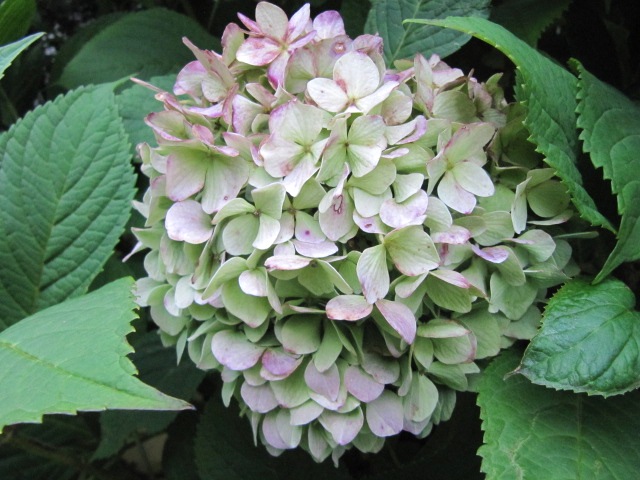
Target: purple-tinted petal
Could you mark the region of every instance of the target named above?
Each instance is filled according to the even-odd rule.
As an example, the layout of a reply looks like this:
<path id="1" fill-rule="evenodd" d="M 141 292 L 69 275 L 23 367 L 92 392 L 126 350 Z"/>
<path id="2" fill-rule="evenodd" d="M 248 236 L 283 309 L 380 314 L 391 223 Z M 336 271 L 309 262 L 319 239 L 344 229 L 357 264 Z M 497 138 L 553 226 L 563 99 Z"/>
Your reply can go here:
<path id="1" fill-rule="evenodd" d="M 256 6 L 255 16 L 257 24 L 263 34 L 279 39 L 283 39 L 286 35 L 289 24 L 289 21 L 285 12 L 279 6 L 263 1 Z"/>
<path id="2" fill-rule="evenodd" d="M 360 431 L 364 423 L 364 417 L 361 409 L 359 408 L 347 413 L 338 413 L 326 410 L 320 417 L 319 420 L 323 427 L 331 434 L 334 441 L 339 445 L 347 445 L 352 442 Z"/>
<path id="3" fill-rule="evenodd" d="M 326 240 L 319 243 L 311 243 L 299 241 L 294 239 L 292 243 L 294 244 L 297 253 L 304 256 L 314 258 L 324 258 L 337 252 L 339 247 L 334 242 Z"/>
<path id="4" fill-rule="evenodd" d="M 384 385 L 375 380 L 374 378 L 357 366 L 349 366 L 345 372 L 344 381 L 348 392 L 360 401 L 368 403 L 378 398 L 384 389 Z"/>
<path id="5" fill-rule="evenodd" d="M 344 23 L 339 12 L 331 10 L 320 13 L 313 21 L 313 28 L 315 31 L 318 39 L 326 39 L 335 37 L 341 35 L 345 35 Z"/>
<path id="6" fill-rule="evenodd" d="M 260 413 L 266 413 L 272 410 L 278 406 L 278 402 L 268 383 L 258 386 L 253 386 L 244 381 L 240 391 L 242 398 L 252 411 Z"/>
<path id="7" fill-rule="evenodd" d="M 264 347 L 260 347 L 248 341 L 244 334 L 230 330 L 224 330 L 215 334 L 212 339 L 212 352 L 215 358 L 223 365 L 233 370 L 240 371 L 250 368 L 258 362 L 265 349 Z"/>
<path id="8" fill-rule="evenodd" d="M 165 221 L 168 236 L 173 240 L 186 242 L 192 244 L 200 244 L 205 242 L 210 238 L 213 231 L 210 217 L 202 210 L 201 205 L 197 202 L 190 199 L 185 201 L 176 203 L 168 210 Z"/>
<path id="9" fill-rule="evenodd" d="M 385 319 L 389 324 L 401 337 L 407 344 L 412 344 L 415 338 L 417 326 L 416 320 L 414 315 L 410 308 L 399 302 L 381 299 L 376 302 L 376 306 Z"/>
<path id="10" fill-rule="evenodd" d="M 340 386 L 340 375 L 337 366 L 334 364 L 328 369 L 321 373 L 315 366 L 314 362 L 309 362 L 305 370 L 304 378 L 310 389 L 318 394 L 323 396 L 329 400 L 335 402 L 338 398 Z"/>
<path id="11" fill-rule="evenodd" d="M 386 389 L 377 399 L 366 405 L 366 417 L 367 423 L 373 434 L 379 437 L 387 437 L 397 434 L 402 431 L 404 418 L 402 402 L 400 398 L 394 393 Z"/>
<path id="12" fill-rule="evenodd" d="M 355 321 L 367 317 L 372 311 L 373 307 L 364 297 L 356 295 L 340 295 L 329 300 L 326 305 L 326 314 L 329 319 L 337 320 Z"/>
<path id="13" fill-rule="evenodd" d="M 481 249 L 475 245 L 471 245 L 473 252 L 480 257 L 489 262 L 496 264 L 502 263 L 507 260 L 509 256 L 509 252 L 506 248 L 502 247 L 489 247 Z"/>
<path id="14" fill-rule="evenodd" d="M 286 352 L 281 348 L 270 348 L 265 351 L 262 357 L 262 364 L 264 368 L 274 375 L 281 377 L 286 377 L 295 371 L 295 370 L 300 364 L 303 358 L 298 355 L 293 355 Z"/>
<path id="15" fill-rule="evenodd" d="M 307 266 L 311 263 L 312 259 L 294 255 L 276 255 L 278 256 L 269 257 L 264 264 L 267 269 L 271 271 L 274 270 L 298 270 Z"/>
<path id="16" fill-rule="evenodd" d="M 282 52 L 281 46 L 277 43 L 270 39 L 262 37 L 250 37 L 245 40 L 236 53 L 237 60 L 250 65 L 259 66 L 267 65 L 277 58 Z"/>

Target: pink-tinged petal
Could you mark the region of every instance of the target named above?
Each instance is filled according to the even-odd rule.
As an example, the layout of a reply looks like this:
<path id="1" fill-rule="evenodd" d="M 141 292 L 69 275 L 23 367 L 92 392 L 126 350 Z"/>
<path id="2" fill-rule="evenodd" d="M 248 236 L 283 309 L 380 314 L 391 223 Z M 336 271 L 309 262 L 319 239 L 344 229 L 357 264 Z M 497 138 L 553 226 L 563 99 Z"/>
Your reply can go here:
<path id="1" fill-rule="evenodd" d="M 431 238 L 424 230 L 422 226 L 408 226 L 403 228 L 394 230 L 387 235 L 384 240 L 384 244 L 388 253 L 397 269 L 402 273 L 409 276 L 417 276 L 428 272 L 438 267 L 440 260 L 437 250 Z"/>
<path id="2" fill-rule="evenodd" d="M 415 338 L 417 327 L 415 316 L 409 307 L 399 302 L 381 299 L 376 302 L 376 306 L 385 319 L 389 324 L 401 337 L 407 344 L 412 344 Z"/>
<path id="3" fill-rule="evenodd" d="M 232 101 L 232 123 L 234 132 L 247 136 L 251 131 L 251 126 L 256 116 L 264 111 L 262 106 L 251 101 L 241 95 L 236 95 Z"/>
<path id="4" fill-rule="evenodd" d="M 270 84 L 274 89 L 278 89 L 279 87 L 284 85 L 286 68 L 290 55 L 288 52 L 283 52 L 274 59 L 269 66 L 267 70 L 267 77 Z"/>
<path id="5" fill-rule="evenodd" d="M 260 347 L 248 341 L 244 334 L 230 330 L 224 330 L 215 334 L 212 339 L 212 352 L 215 358 L 223 365 L 235 371 L 241 371 L 253 367 L 259 360 L 266 348 Z"/>
<path id="6" fill-rule="evenodd" d="M 389 288 L 389 273 L 387 268 L 386 255 L 386 251 L 384 245 L 379 245 L 365 249 L 358 260 L 356 269 L 358 278 L 361 284 L 363 293 L 369 303 L 374 303 L 378 300 L 384 298 L 388 292 Z"/>
<path id="7" fill-rule="evenodd" d="M 324 408 L 315 402 L 310 400 L 297 407 L 290 409 L 291 419 L 291 425 L 307 425 L 320 416 L 324 410 Z"/>
<path id="8" fill-rule="evenodd" d="M 393 228 L 399 228 L 411 225 L 421 225 L 426 218 L 425 214 L 428 206 L 428 196 L 425 191 L 420 190 L 405 201 L 401 203 L 397 203 L 393 198 L 385 200 L 380 208 L 380 217 L 383 222 Z"/>
<path id="9" fill-rule="evenodd" d="M 461 162 L 456 164 L 451 173 L 460 187 L 477 196 L 486 197 L 493 195 L 495 192 L 495 187 L 487 171 L 475 164 L 470 162 Z"/>
<path id="10" fill-rule="evenodd" d="M 149 114 L 145 119 L 145 123 L 162 139 L 172 141 L 182 141 L 187 138 L 186 124 L 184 116 L 180 112 L 174 111 L 162 111 Z"/>
<path id="11" fill-rule="evenodd" d="M 362 402 L 368 403 L 374 400 L 380 396 L 384 389 L 384 385 L 375 380 L 374 378 L 357 366 L 349 366 L 345 372 L 344 381 L 348 392 Z"/>
<path id="12" fill-rule="evenodd" d="M 387 384 L 394 383 L 399 378 L 400 372 L 400 368 L 396 359 L 381 356 L 381 355 L 369 353 L 364 353 L 362 360 L 362 368 L 378 382 L 382 384 Z"/>
<path id="13" fill-rule="evenodd" d="M 296 12 L 292 16 L 288 23 L 287 36 L 290 39 L 296 39 L 307 29 L 310 24 L 310 6 L 307 2 Z"/>
<path id="14" fill-rule="evenodd" d="M 205 159 L 194 156 L 183 155 L 179 157 L 170 154 L 167 160 L 166 167 L 167 171 L 166 180 L 166 193 L 169 198 L 174 201 L 181 201 L 186 199 L 198 192 L 204 187 L 207 168 L 207 164 Z"/>
<path id="15" fill-rule="evenodd" d="M 293 355 L 286 352 L 281 348 L 270 348 L 265 351 L 262 357 L 262 364 L 264 368 L 272 374 L 281 377 L 287 377 L 296 370 L 302 361 L 302 357 L 298 355 Z"/>
<path id="16" fill-rule="evenodd" d="M 326 39 L 346 34 L 344 27 L 344 23 L 339 12 L 333 10 L 320 13 L 313 21 L 313 28 L 315 31 L 318 39 Z"/>
<path id="17" fill-rule="evenodd" d="M 457 272 L 452 270 L 442 269 L 431 271 L 431 275 L 438 278 L 443 281 L 457 287 L 467 289 L 472 287 L 472 284 L 461 274 Z"/>
<path id="18" fill-rule="evenodd" d="M 372 402 L 366 405 L 366 417 L 367 423 L 373 434 L 379 437 L 386 437 L 398 434 L 402 430 L 404 417 L 402 401 L 396 394 L 386 389 L 380 396 Z"/>
<path id="19" fill-rule="evenodd" d="M 333 74 L 333 78 L 338 85 L 344 85 L 344 89 L 349 99 L 353 101 L 367 96 L 375 92 L 379 85 L 380 81 L 380 76 L 378 68 L 372 59 L 367 55 L 358 51 L 354 51 L 346 54 L 336 61 Z"/>
<path id="20" fill-rule="evenodd" d="M 389 229 L 381 220 L 379 216 L 365 217 L 360 216 L 357 212 L 354 212 L 353 217 L 354 222 L 362 231 L 367 233 L 382 234 L 386 233 Z"/>
<path id="21" fill-rule="evenodd" d="M 266 259 L 264 265 L 269 271 L 276 270 L 299 270 L 309 265 L 312 261 L 312 259 L 294 255 L 277 255 Z"/>
<path id="22" fill-rule="evenodd" d="M 315 32 L 312 31 L 301 37 L 289 44 L 288 52 L 292 52 L 303 47 L 309 43 L 313 40 L 315 36 Z"/>
<path id="23" fill-rule="evenodd" d="M 263 297 L 267 297 L 267 275 L 265 270 L 256 269 L 254 270 L 246 270 L 241 273 L 238 279 L 241 290 L 245 293 L 249 295 Z"/>
<path id="24" fill-rule="evenodd" d="M 284 177 L 290 174 L 296 167 L 301 157 L 304 153 L 303 147 L 295 143 L 285 139 L 278 135 L 274 134 L 264 143 L 260 149 L 260 153 L 264 160 L 264 167 L 268 174 L 274 177 Z"/>
<path id="25" fill-rule="evenodd" d="M 282 53 L 282 49 L 280 45 L 272 40 L 262 37 L 250 37 L 245 40 L 236 53 L 236 57 L 238 61 L 251 65 L 258 66 L 263 66 L 269 64 L 274 60 Z"/>
<path id="26" fill-rule="evenodd" d="M 264 107 L 269 107 L 275 103 L 277 99 L 271 92 L 259 83 L 249 83 L 245 85 L 245 88 L 250 95 Z"/>
<path id="27" fill-rule="evenodd" d="M 386 150 L 386 153 L 382 153 L 381 157 L 391 159 L 393 159 L 401 157 L 407 155 L 411 151 L 407 148 L 402 147 L 404 148 L 400 148 L 392 149 L 390 148 Z"/>
<path id="28" fill-rule="evenodd" d="M 333 80 L 325 78 L 315 78 L 308 82 L 307 87 L 307 93 L 318 106 L 329 112 L 335 113 L 343 111 L 348 105 L 349 99 L 344 90 Z"/>
<path id="29" fill-rule="evenodd" d="M 173 90 L 174 94 L 179 95 L 188 94 L 195 97 L 200 97 L 202 94 L 202 88 L 201 86 L 203 78 L 208 74 L 205 68 L 199 61 L 192 61 L 182 68 L 177 77 Z"/>
<path id="30" fill-rule="evenodd" d="M 185 201 L 176 203 L 168 210 L 165 220 L 165 225 L 169 238 L 176 241 L 183 241 L 192 244 L 200 244 L 205 242 L 210 238 L 213 231 L 210 217 L 202 210 L 201 205 L 197 202 L 190 199 Z"/>
<path id="31" fill-rule="evenodd" d="M 388 81 L 379 88 L 369 95 L 360 98 L 355 101 L 355 104 L 358 109 L 364 113 L 366 113 L 373 108 L 388 98 L 392 91 L 398 87 L 399 83 L 394 81 Z"/>
<path id="32" fill-rule="evenodd" d="M 304 376 L 305 381 L 309 388 L 318 394 L 323 396 L 329 400 L 335 402 L 338 398 L 340 387 L 340 374 L 336 365 L 334 364 L 328 369 L 321 373 L 315 366 L 314 362 L 309 362 L 305 370 Z"/>
<path id="33" fill-rule="evenodd" d="M 252 33 L 261 34 L 261 32 L 260 28 L 255 21 L 251 19 L 243 14 L 238 12 L 238 14 L 237 12 L 238 17 L 241 21 Z"/>
<path id="34" fill-rule="evenodd" d="M 489 262 L 496 264 L 502 263 L 508 259 L 509 255 L 509 250 L 503 247 L 489 247 L 481 249 L 476 245 L 472 244 L 471 247 L 473 252 L 480 257 Z"/>
<path id="35" fill-rule="evenodd" d="M 364 297 L 356 295 L 340 295 L 329 300 L 326 305 L 326 314 L 329 319 L 338 320 L 355 321 L 366 317 L 370 315 L 373 309 L 372 305 L 368 303 Z"/>
<path id="36" fill-rule="evenodd" d="M 334 412 L 327 410 L 319 417 L 320 424 L 331 434 L 334 441 L 339 445 L 347 445 L 354 440 L 364 424 L 364 416 L 360 408 L 347 413 L 340 413 Z"/>
<path id="37" fill-rule="evenodd" d="M 289 24 L 288 18 L 285 12 L 279 7 L 273 4 L 264 1 L 257 4 L 255 14 L 256 22 L 263 34 L 279 39 L 284 38 Z"/>
<path id="38" fill-rule="evenodd" d="M 379 162 L 383 148 L 375 145 L 370 146 L 354 144 L 350 144 L 347 150 L 349 164 L 353 173 L 354 177 L 361 177 L 373 171 Z"/>
<path id="39" fill-rule="evenodd" d="M 298 164 L 295 167 L 284 179 L 282 183 L 289 194 L 293 197 L 297 196 L 304 185 L 313 175 L 318 169 L 315 158 L 311 155 L 307 154 L 299 160 Z"/>
<path id="40" fill-rule="evenodd" d="M 489 142 L 495 133 L 495 127 L 488 123 L 474 123 L 465 125 L 458 129 L 453 135 L 445 147 L 447 158 L 454 162 L 463 160 L 475 155 L 477 151 Z"/>
<path id="41" fill-rule="evenodd" d="M 398 144 L 405 144 L 414 142 L 420 139 L 425 133 L 427 129 L 427 119 L 423 116 L 418 116 L 412 123 L 414 128 L 409 136 L 407 136 L 396 142 Z"/>
<path id="42" fill-rule="evenodd" d="M 456 182 L 453 176 L 449 171 L 442 178 L 437 188 L 438 196 L 447 206 L 456 211 L 465 214 L 470 214 L 476 206 L 476 200 L 475 196 L 464 189 Z"/>
<path id="43" fill-rule="evenodd" d="M 332 255 L 338 251 L 338 246 L 334 242 L 326 240 L 319 243 L 310 243 L 297 240 L 293 240 L 293 244 L 295 247 L 297 253 L 304 256 L 312 258 L 323 258 Z"/>
<path id="44" fill-rule="evenodd" d="M 447 231 L 441 232 L 435 232 L 431 234 L 432 240 L 436 243 L 442 243 L 456 245 L 462 245 L 468 242 L 472 235 L 470 231 L 462 226 L 452 225 Z"/>
<path id="45" fill-rule="evenodd" d="M 266 413 L 274 409 L 278 406 L 278 402 L 269 384 L 265 384 L 258 386 L 253 386 L 246 382 L 243 382 L 240 392 L 242 398 L 252 411 L 260 413 Z"/>
<path id="46" fill-rule="evenodd" d="M 279 450 L 283 450 L 295 448 L 299 444 L 301 437 L 302 429 L 291 425 L 289 412 L 286 410 L 279 410 L 276 412 L 269 412 L 265 417 L 262 424 L 262 432 L 267 444 Z"/>
<path id="47" fill-rule="evenodd" d="M 295 229 L 295 235 L 298 240 L 308 243 L 319 243 L 327 239 L 320 228 L 318 220 L 317 220 L 310 215 L 299 210 L 295 215 L 296 224 Z"/>
<path id="48" fill-rule="evenodd" d="M 329 206 L 326 210 L 320 210 L 318 218 L 320 227 L 325 235 L 332 241 L 336 241 L 351 231 L 354 225 L 353 217 L 354 209 L 354 204 L 349 195 L 345 193 L 339 195 L 335 195 L 335 189 L 326 194 L 333 197 Z"/>

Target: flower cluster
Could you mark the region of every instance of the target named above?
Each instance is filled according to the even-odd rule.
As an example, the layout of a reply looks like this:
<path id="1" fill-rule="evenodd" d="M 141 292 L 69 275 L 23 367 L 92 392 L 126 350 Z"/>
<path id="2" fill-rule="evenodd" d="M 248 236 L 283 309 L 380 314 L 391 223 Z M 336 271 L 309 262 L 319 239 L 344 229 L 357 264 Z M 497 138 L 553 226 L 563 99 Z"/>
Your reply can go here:
<path id="1" fill-rule="evenodd" d="M 181 70 L 172 92 L 155 91 L 166 109 L 145 119 L 155 133 L 157 146 L 139 145 L 143 171 L 151 183 L 138 209 L 147 219 L 145 228 L 136 230 L 138 249 L 149 248 L 144 264 L 149 276 L 137 282 L 138 302 L 148 307 L 165 343 L 190 357 L 200 368 L 221 371 L 225 403 L 237 399 L 261 442 L 274 454 L 300 446 L 320 462 L 332 454 L 335 462 L 348 447 L 376 453 L 388 437 L 404 430 L 421 437 L 452 414 L 456 392 L 470 389 L 480 369 L 475 362 L 535 333 L 546 291 L 574 273 L 569 243 L 558 235 L 572 213 L 567 192 L 526 141 L 522 106 L 506 103 L 495 75 L 484 84 L 432 56 L 397 62 L 393 71 L 384 66 L 381 38 L 371 35 L 348 38 L 338 12 L 324 12 L 311 21 L 308 4 L 289 19 L 279 7 L 263 2 L 257 5 L 255 21 L 240 15 L 246 30 L 233 23 L 224 31 L 222 54 L 200 49 L 185 40 L 196 59 Z"/>

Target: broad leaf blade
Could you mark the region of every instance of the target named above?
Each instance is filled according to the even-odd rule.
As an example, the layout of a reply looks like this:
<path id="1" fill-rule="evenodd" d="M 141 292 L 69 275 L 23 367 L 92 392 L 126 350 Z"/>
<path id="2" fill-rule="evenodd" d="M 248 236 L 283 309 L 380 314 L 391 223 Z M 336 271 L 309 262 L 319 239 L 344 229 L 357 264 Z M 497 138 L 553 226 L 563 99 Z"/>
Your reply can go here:
<path id="1" fill-rule="evenodd" d="M 167 348 L 161 344 L 159 336 L 155 330 L 147 333 L 136 342 L 132 342 L 135 351 L 130 358 L 139 371 L 139 378 L 147 384 L 167 394 L 178 398 L 189 399 L 193 394 L 205 375 L 205 371 L 197 369 L 193 363 L 184 358 L 180 364 L 176 365 L 176 355 L 174 349 Z M 101 434 L 99 446 L 94 454 L 93 459 L 107 458 L 114 455 L 128 443 L 134 441 L 136 432 L 149 436 L 154 435 L 166 429 L 179 413 L 175 411 L 167 412 L 151 411 L 147 412 L 110 410 L 103 412 L 100 416 Z"/>
<path id="2" fill-rule="evenodd" d="M 115 104 L 113 94 L 106 88 L 74 91 L 29 113 L 0 137 L 0 189 L 3 193 L 0 203 L 0 262 L 3 266 L 0 285 L 0 330 L 37 311 L 84 292 L 111 254 L 129 216 L 135 178 L 130 163 L 129 147 Z"/>
<path id="3" fill-rule="evenodd" d="M 530 45 L 535 46 L 543 32 L 555 21 L 560 18 L 571 2 L 571 0 L 509 0 L 496 6 L 491 13 L 491 20 L 503 26 Z"/>
<path id="4" fill-rule="evenodd" d="M 97 411 L 107 409 L 178 410 L 190 408 L 186 402 L 168 396 L 144 384 L 132 376 L 137 371 L 126 355 L 132 352 L 124 337 L 133 330 L 129 322 L 136 317 L 133 311 L 136 306 L 131 292 L 133 280 L 124 278 L 91 293 L 65 302 L 40 312 L 11 327 L 0 334 L 0 362 L 3 366 L 0 376 L 0 427 L 16 423 L 40 423 L 43 414 L 56 413 L 74 414 L 78 411 Z"/>
<path id="5" fill-rule="evenodd" d="M 4 71 L 8 68 L 16 57 L 24 50 L 35 41 L 41 37 L 44 33 L 35 33 L 13 43 L 0 47 L 0 79 L 2 79 L 4 75 Z"/>
<path id="6" fill-rule="evenodd" d="M 516 88 L 518 100 L 524 103 L 528 109 L 525 123 L 531 135 L 530 140 L 536 145 L 536 149 L 545 156 L 545 162 L 554 168 L 570 194 L 574 204 L 582 217 L 593 225 L 607 228 L 614 231 L 608 220 L 599 213 L 593 199 L 584 188 L 577 162 L 578 137 L 575 112 L 576 108 L 577 80 L 573 75 L 518 38 L 503 27 L 481 18 L 471 18 L 451 17 L 444 20 L 429 20 L 422 23 L 450 28 L 468 33 L 492 45 L 501 51 L 513 61 L 519 70 Z"/>
<path id="7" fill-rule="evenodd" d="M 417 53 L 421 53 L 427 57 L 434 53 L 444 57 L 456 51 L 470 39 L 469 35 L 439 29 L 425 25 L 411 24 L 402 24 L 405 19 L 425 19 L 444 18 L 450 16 L 488 16 L 489 0 L 469 0 L 462 2 L 454 0 L 375 0 L 369 13 L 365 27 L 365 33 L 380 34 L 384 41 L 384 54 L 386 62 L 390 65 L 396 60 L 413 57 Z"/>
<path id="8" fill-rule="evenodd" d="M 611 180 L 612 192 L 617 195 L 618 211 L 622 217 L 617 244 L 595 280 L 600 281 L 622 263 L 640 259 L 640 204 L 637 200 L 640 193 L 640 158 L 637 154 L 640 150 L 640 108 L 617 90 L 596 78 L 576 62 L 580 74 L 579 85 L 578 125 L 582 130 L 580 137 L 584 142 L 584 150 L 589 153 L 595 166 L 603 169 L 604 178 Z"/>
<path id="9" fill-rule="evenodd" d="M 133 74 L 143 78 L 174 71 L 193 59 L 193 55 L 180 39 L 186 35 L 193 43 L 204 49 L 213 49 L 219 47 L 219 42 L 204 31 L 200 25 L 193 20 L 180 14 L 159 8 L 129 14 L 110 24 L 89 40 L 76 55 L 65 67 L 58 82 L 62 87 L 71 88 L 86 84 L 111 82 Z"/>
<path id="10" fill-rule="evenodd" d="M 637 477 L 640 454 L 637 445 L 640 418 L 637 414 L 640 403 L 640 392 L 633 392 L 623 396 L 607 399 L 566 392 L 559 392 L 529 383 L 525 378 L 519 376 L 503 377 L 516 367 L 518 361 L 516 353 L 506 352 L 491 363 L 484 373 L 478 387 L 485 445 L 478 452 L 483 458 L 482 469 L 487 475 L 487 480 L 504 479 L 543 479 L 566 480 L 625 479 Z"/>
<path id="11" fill-rule="evenodd" d="M 4 45 L 18 39 L 27 33 L 36 12 L 36 4 L 35 0 L 5 0 L 0 3 L 0 45 Z"/>
<path id="12" fill-rule="evenodd" d="M 640 313 L 633 310 L 635 303 L 634 293 L 619 280 L 609 279 L 595 286 L 578 279 L 564 285 L 550 301 L 546 308 L 542 327 L 526 349 L 521 365 L 517 371 L 535 383 L 558 389 L 608 396 L 627 392 L 640 386 Z"/>

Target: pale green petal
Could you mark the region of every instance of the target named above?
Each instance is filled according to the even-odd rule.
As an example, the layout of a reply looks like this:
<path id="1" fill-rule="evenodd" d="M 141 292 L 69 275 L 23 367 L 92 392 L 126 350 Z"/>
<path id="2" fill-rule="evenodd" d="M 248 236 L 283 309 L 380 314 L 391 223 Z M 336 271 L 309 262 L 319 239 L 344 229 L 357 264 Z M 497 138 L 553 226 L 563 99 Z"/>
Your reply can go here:
<path id="1" fill-rule="evenodd" d="M 267 319 L 272 310 L 267 298 L 248 295 L 243 292 L 237 282 L 231 281 L 226 283 L 222 287 L 222 300 L 227 311 L 237 317 L 251 327 L 255 328 L 263 324 Z"/>
<path id="2" fill-rule="evenodd" d="M 493 195 L 495 191 L 494 184 L 486 170 L 479 166 L 471 162 L 458 162 L 452 170 L 452 174 L 456 181 L 462 188 L 471 193 L 478 196 L 487 197 Z"/>
<path id="3" fill-rule="evenodd" d="M 275 219 L 280 219 L 285 198 L 286 192 L 282 184 L 278 183 L 274 183 L 263 187 L 252 190 L 251 194 L 256 208 L 259 212 Z"/>
<path id="4" fill-rule="evenodd" d="M 379 245 L 365 249 L 359 259 L 357 265 L 357 274 L 365 297 L 369 303 L 374 303 L 378 300 L 384 298 L 388 292 L 389 288 L 389 274 L 386 261 L 386 250 L 384 245 Z"/>
<path id="5" fill-rule="evenodd" d="M 253 247 L 260 250 L 267 250 L 274 244 L 280 231 L 280 222 L 277 220 L 267 215 L 260 215 L 259 220 L 259 227 L 254 241 L 252 244 Z"/>
<path id="6" fill-rule="evenodd" d="M 397 269 L 402 273 L 409 276 L 417 276 L 428 272 L 438 267 L 440 260 L 436 247 L 431 239 L 421 226 L 411 226 L 395 230 L 386 235 L 384 241 L 384 245 L 388 252 Z"/>
<path id="7" fill-rule="evenodd" d="M 347 97 L 351 100 L 359 99 L 372 93 L 378 88 L 380 80 L 380 76 L 378 68 L 370 57 L 363 52 L 354 51 L 343 55 L 336 63 L 334 67 L 333 77 L 337 84 L 344 85 Z"/>
<path id="8" fill-rule="evenodd" d="M 234 217 L 224 226 L 222 234 L 222 241 L 227 252 L 232 255 L 248 255 L 254 251 L 253 243 L 258 233 L 260 223 L 258 217 L 250 214 Z"/>
<path id="9" fill-rule="evenodd" d="M 370 315 L 373 309 L 373 305 L 367 302 L 367 301 L 364 297 L 356 295 L 339 295 L 329 300 L 326 305 L 326 314 L 329 319 L 335 320 L 357 321 Z"/>

